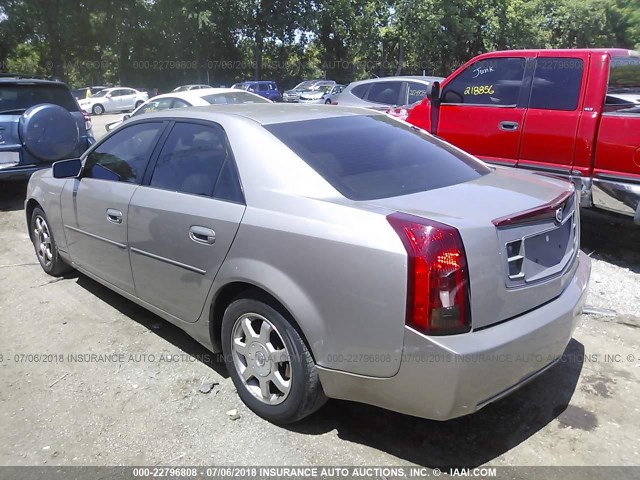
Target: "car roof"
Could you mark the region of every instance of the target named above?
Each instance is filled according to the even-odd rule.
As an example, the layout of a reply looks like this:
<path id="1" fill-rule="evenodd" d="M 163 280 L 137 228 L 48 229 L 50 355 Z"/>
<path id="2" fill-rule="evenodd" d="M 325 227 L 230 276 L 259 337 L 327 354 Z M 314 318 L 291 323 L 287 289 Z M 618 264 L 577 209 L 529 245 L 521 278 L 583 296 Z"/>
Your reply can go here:
<path id="1" fill-rule="evenodd" d="M 58 80 L 53 79 L 35 78 L 34 77 L 15 75 L 17 76 L 0 76 L 0 83 L 23 84 L 49 84 L 67 86 L 65 83 Z"/>
<path id="2" fill-rule="evenodd" d="M 239 89 L 227 88 L 217 88 L 211 87 L 211 88 L 191 90 L 185 91 L 176 92 L 172 92 L 155 96 L 149 100 L 154 100 L 164 98 L 178 98 L 188 100 L 195 98 L 201 98 L 208 95 L 215 94 L 230 93 L 228 92 L 238 93 Z"/>
<path id="3" fill-rule="evenodd" d="M 209 120 L 214 120 L 223 115 L 257 123 L 263 125 L 321 119 L 356 116 L 384 116 L 384 113 L 363 108 L 351 107 L 329 107 L 322 105 L 298 105 L 292 104 L 265 104 L 209 105 L 208 106 L 190 107 L 173 110 L 165 110 L 148 114 L 145 114 L 145 118 L 153 118 L 162 117 Z"/>

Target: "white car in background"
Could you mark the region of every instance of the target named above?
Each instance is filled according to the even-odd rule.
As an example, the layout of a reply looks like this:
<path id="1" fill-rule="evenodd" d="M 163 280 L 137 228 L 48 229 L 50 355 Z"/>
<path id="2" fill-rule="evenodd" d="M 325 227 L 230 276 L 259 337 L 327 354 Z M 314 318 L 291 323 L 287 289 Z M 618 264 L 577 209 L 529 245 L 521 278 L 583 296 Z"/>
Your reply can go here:
<path id="1" fill-rule="evenodd" d="M 96 115 L 101 115 L 104 113 L 109 113 L 133 110 L 141 105 L 149 98 L 147 92 L 142 92 L 131 88 L 121 87 L 115 87 L 102 90 L 88 98 L 79 100 L 79 105 L 83 111 Z"/>
<path id="2" fill-rule="evenodd" d="M 271 101 L 259 95 L 247 91 L 230 88 L 208 88 L 206 89 L 197 89 L 158 95 L 140 105 L 129 115 L 125 115 L 123 119 L 106 125 L 105 127 L 107 131 L 111 131 L 129 118 L 152 112 L 175 108 L 180 108 L 192 106 L 204 106 L 214 104 L 272 103 Z"/>
<path id="3" fill-rule="evenodd" d="M 333 85 L 323 85 L 307 91 L 302 92 L 299 97 L 298 103 L 315 104 L 324 104 L 328 105 L 332 103 L 332 98 L 342 92 L 346 85 L 335 84 Z"/>

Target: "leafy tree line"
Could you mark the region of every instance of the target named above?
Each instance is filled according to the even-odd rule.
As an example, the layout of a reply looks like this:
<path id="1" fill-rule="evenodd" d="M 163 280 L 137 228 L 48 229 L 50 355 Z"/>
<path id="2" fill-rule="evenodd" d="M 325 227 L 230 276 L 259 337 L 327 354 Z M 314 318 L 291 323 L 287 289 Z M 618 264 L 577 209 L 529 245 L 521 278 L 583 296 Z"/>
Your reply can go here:
<path id="1" fill-rule="evenodd" d="M 373 76 L 408 74 L 446 75 L 476 54 L 497 49 L 584 47 L 640 47 L 640 0 L 11 0 L 0 0 L 0 70 L 57 76 L 74 86 L 116 84 L 165 90 L 184 83 L 226 84 L 249 79 L 273 79 L 286 88 L 304 78 L 328 78 L 346 82 Z"/>

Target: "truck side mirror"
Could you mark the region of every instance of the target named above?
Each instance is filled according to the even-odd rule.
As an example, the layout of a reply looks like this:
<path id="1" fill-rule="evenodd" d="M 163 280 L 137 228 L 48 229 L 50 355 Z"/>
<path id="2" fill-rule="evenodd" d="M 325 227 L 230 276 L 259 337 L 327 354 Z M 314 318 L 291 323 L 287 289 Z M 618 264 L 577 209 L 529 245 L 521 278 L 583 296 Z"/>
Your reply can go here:
<path id="1" fill-rule="evenodd" d="M 437 81 L 432 83 L 430 91 L 428 95 L 428 97 L 431 101 L 432 105 L 437 106 L 441 103 L 440 92 L 440 82 Z"/>

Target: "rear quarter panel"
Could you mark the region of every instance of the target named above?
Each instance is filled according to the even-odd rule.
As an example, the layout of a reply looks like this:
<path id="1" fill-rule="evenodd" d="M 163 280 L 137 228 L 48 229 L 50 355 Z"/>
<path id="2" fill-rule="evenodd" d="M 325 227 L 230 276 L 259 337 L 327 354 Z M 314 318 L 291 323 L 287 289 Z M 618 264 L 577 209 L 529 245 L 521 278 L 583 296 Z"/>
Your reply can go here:
<path id="1" fill-rule="evenodd" d="M 596 148 L 594 175 L 601 173 L 612 175 L 623 174 L 630 176 L 637 176 L 637 180 L 640 181 L 640 114 L 610 113 L 604 113 L 601 118 Z"/>

